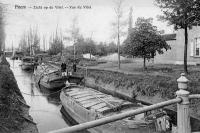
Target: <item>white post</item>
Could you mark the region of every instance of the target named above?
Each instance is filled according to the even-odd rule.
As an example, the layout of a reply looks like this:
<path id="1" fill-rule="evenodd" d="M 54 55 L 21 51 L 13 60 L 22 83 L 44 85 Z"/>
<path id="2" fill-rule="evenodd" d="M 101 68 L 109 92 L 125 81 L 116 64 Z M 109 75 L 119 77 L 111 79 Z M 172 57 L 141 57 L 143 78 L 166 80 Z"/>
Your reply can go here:
<path id="1" fill-rule="evenodd" d="M 182 73 L 180 78 L 178 80 L 177 78 L 178 86 L 179 90 L 176 93 L 177 97 L 181 98 L 182 100 L 182 102 L 177 104 L 177 121 L 178 133 L 191 133 L 190 117 L 189 110 L 189 93 L 190 92 L 186 91 L 187 87 L 187 84 L 189 80 L 186 78 L 184 73 Z"/>

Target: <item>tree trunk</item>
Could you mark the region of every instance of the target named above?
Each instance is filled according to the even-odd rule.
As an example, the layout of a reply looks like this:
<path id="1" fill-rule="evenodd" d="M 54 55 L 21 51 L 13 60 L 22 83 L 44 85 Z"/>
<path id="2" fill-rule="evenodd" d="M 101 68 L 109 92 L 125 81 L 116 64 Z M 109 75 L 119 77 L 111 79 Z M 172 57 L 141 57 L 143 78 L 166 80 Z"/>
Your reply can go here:
<path id="1" fill-rule="evenodd" d="M 146 57 L 144 55 L 144 59 L 143 57 L 144 60 L 143 65 L 144 70 L 146 70 Z"/>
<path id="2" fill-rule="evenodd" d="M 75 42 L 75 38 L 74 41 L 74 63 L 75 61 L 76 55 L 76 51 Z"/>
<path id="3" fill-rule="evenodd" d="M 91 47 L 90 49 L 90 62 L 91 60 Z"/>
<path id="4" fill-rule="evenodd" d="M 184 30 L 185 28 L 185 40 L 184 53 L 184 72 L 187 73 L 188 73 L 187 66 L 187 52 L 188 38 L 188 31 L 187 26 L 186 24 Z"/>
<path id="5" fill-rule="evenodd" d="M 2 47 L 2 43 L 0 43 L 0 54 L 1 56 Z"/>
<path id="6" fill-rule="evenodd" d="M 118 39 L 117 43 L 118 47 L 118 69 L 120 69 L 120 36 L 119 33 L 120 35 L 119 31 L 120 33 L 119 28 L 120 28 L 119 25 L 119 16 L 118 19 Z"/>

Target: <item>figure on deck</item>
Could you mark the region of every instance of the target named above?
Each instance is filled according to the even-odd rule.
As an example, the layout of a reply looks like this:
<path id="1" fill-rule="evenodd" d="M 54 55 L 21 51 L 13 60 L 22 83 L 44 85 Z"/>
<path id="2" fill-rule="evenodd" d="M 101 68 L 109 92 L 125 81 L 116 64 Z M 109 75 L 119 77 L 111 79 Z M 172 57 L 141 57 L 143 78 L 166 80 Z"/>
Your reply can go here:
<path id="1" fill-rule="evenodd" d="M 62 76 L 67 76 L 67 75 L 66 71 L 67 67 L 65 62 L 62 62 L 61 67 Z"/>
<path id="2" fill-rule="evenodd" d="M 76 63 L 73 63 L 73 72 L 76 72 Z"/>

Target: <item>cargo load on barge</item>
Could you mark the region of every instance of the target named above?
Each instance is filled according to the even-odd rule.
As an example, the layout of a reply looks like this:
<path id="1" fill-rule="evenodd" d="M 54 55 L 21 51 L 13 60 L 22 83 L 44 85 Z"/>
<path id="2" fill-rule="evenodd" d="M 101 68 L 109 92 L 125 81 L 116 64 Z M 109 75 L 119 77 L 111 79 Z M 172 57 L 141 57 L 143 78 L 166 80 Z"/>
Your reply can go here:
<path id="1" fill-rule="evenodd" d="M 61 102 L 66 113 L 74 119 L 78 123 L 83 123 L 110 116 L 131 110 L 134 110 L 143 107 L 143 105 L 136 103 L 134 103 L 117 98 L 110 95 L 105 94 L 93 89 L 81 86 L 75 85 L 69 85 L 62 89 L 60 96 Z M 165 131 L 167 132 L 170 128 L 169 118 L 164 111 L 160 110 L 156 110 L 137 115 L 121 120 L 104 125 L 92 128 L 87 130 L 93 133 L 123 133 L 154 133 L 158 131 Z"/>
<path id="2" fill-rule="evenodd" d="M 46 88 L 47 89 L 51 90 L 64 87 L 65 85 L 66 79 L 68 79 L 64 76 L 62 76 L 61 71 L 57 68 L 49 64 L 41 63 L 43 64 L 38 65 L 37 67 L 34 71 L 34 78 L 36 83 L 40 86 L 42 86 Z"/>
<path id="3" fill-rule="evenodd" d="M 55 67 L 54 65 L 47 63 L 40 63 L 42 64 L 38 65 L 34 71 L 34 76 L 36 83 L 40 86 L 42 86 L 46 88 L 47 89 L 52 90 L 60 88 L 60 89 L 65 86 L 66 81 L 68 81 L 70 83 L 81 83 L 84 77 L 79 75 L 76 75 L 74 72 L 73 74 L 70 72 L 64 72 L 66 73 L 64 76 L 59 68 L 60 67 Z"/>

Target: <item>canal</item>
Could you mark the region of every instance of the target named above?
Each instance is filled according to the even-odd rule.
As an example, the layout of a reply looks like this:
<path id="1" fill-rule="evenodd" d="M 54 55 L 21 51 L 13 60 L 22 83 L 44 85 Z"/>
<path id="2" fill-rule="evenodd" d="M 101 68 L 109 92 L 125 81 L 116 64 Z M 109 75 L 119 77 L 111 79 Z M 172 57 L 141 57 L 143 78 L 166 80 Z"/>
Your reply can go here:
<path id="1" fill-rule="evenodd" d="M 50 93 L 47 89 L 38 87 L 34 82 L 33 72 L 30 72 L 22 70 L 20 65 L 22 61 L 18 60 L 10 60 L 8 57 L 7 59 L 10 64 L 10 67 L 13 72 L 15 77 L 17 81 L 18 86 L 26 102 L 30 107 L 29 113 L 32 117 L 35 123 L 36 122 L 37 123 L 37 127 L 39 131 L 39 133 L 46 133 L 50 131 L 62 128 L 67 127 L 74 124 L 75 123 L 71 123 L 70 118 L 64 118 L 60 111 L 62 106 L 61 105 L 59 97 L 60 91 L 60 90 L 55 91 Z M 192 128 L 194 131 L 199 130 L 199 120 L 192 118 L 191 121 Z M 176 112 L 170 111 L 171 110 L 166 110 L 169 115 L 174 122 L 172 122 L 176 124 Z"/>
<path id="2" fill-rule="evenodd" d="M 22 94 L 26 102 L 30 107 L 29 113 L 32 117 L 35 123 L 36 122 L 37 123 L 37 127 L 40 133 L 46 133 L 46 132 L 62 128 L 69 126 L 68 125 L 64 119 L 60 111 L 61 107 L 59 96 L 60 92 L 59 91 L 55 92 L 49 92 L 47 91 L 43 88 L 36 87 L 35 82 L 34 84 L 33 72 L 31 72 L 23 71 L 20 66 L 21 62 L 20 60 L 14 60 L 14 61 L 7 58 L 10 64 L 10 67 L 14 74 L 17 81 L 17 83 Z"/>

